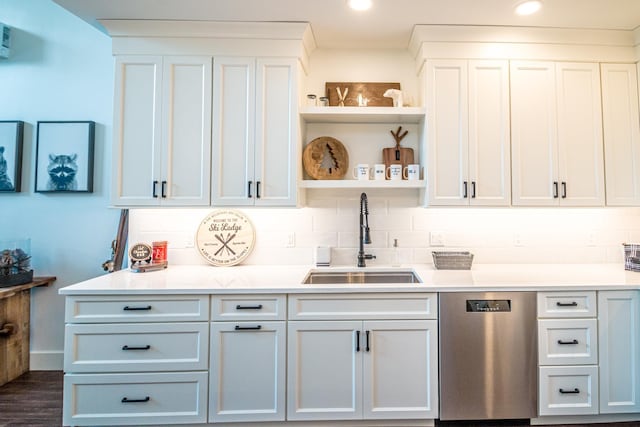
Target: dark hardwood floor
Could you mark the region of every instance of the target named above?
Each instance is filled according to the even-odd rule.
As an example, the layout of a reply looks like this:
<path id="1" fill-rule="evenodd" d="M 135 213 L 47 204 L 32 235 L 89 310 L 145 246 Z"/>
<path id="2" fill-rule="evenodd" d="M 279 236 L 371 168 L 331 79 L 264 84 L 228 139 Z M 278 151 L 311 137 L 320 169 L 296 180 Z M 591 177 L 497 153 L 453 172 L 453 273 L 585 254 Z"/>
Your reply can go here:
<path id="1" fill-rule="evenodd" d="M 63 373 L 59 371 L 31 371 L 11 382 L 0 387 L 0 427 L 58 427 L 62 425 L 62 401 Z M 528 421 L 496 421 L 474 422 L 463 421 L 455 422 L 448 421 L 442 422 L 438 421 L 436 425 L 442 427 L 517 427 L 528 425 Z M 627 423 L 615 423 L 572 425 L 567 427 L 640 427 L 640 422 L 631 422 Z M 336 423 L 336 427 L 340 424 Z"/>

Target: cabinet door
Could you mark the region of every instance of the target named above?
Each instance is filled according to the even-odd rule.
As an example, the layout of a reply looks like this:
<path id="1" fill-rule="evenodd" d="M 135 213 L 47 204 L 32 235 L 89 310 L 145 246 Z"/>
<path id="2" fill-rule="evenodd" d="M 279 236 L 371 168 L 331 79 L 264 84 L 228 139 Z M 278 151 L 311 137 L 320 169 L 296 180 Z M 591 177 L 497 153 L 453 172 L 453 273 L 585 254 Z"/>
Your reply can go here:
<path id="1" fill-rule="evenodd" d="M 113 143 L 112 204 L 116 206 L 127 206 L 134 205 L 141 206 L 158 205 L 160 198 L 153 195 L 159 195 L 159 186 L 161 179 L 161 103 L 162 81 L 162 58 L 157 56 L 118 56 L 115 62 L 115 86 Z"/>
<path id="2" fill-rule="evenodd" d="M 429 205 L 467 205 L 469 192 L 468 173 L 468 117 L 467 60 L 434 60 L 427 61 L 426 84 L 428 115 L 427 119 L 428 137 L 428 169 L 429 177 L 428 181 Z"/>
<path id="3" fill-rule="evenodd" d="M 604 206 L 604 170 L 600 79 L 598 64 L 580 63 L 559 63 L 556 64 L 559 164 L 558 177 L 560 184 L 560 204 L 567 206 Z"/>
<path id="4" fill-rule="evenodd" d="M 510 113 L 509 106 L 509 69 L 507 61 L 469 61 L 469 204 L 479 206 L 509 206 L 511 201 Z"/>
<path id="5" fill-rule="evenodd" d="M 296 206 L 297 161 L 298 122 L 297 107 L 298 92 L 297 71 L 297 59 L 275 59 L 257 59 L 255 145 L 255 165 L 256 195 L 255 204 L 267 206 Z"/>
<path id="6" fill-rule="evenodd" d="M 210 191 L 211 123 L 211 97 L 212 61 L 211 57 L 200 57 L 179 56 L 164 58 L 163 73 L 163 124 L 162 135 L 163 171 L 160 185 L 161 205 L 185 205 L 190 206 L 209 205 Z"/>
<path id="7" fill-rule="evenodd" d="M 438 412 L 437 363 L 437 320 L 411 320 L 407 321 L 364 321 L 363 398 L 364 418 L 377 419 L 400 419 L 437 418 Z"/>
<path id="8" fill-rule="evenodd" d="M 285 421 L 285 350 L 286 346 L 285 329 L 285 322 L 214 322 L 211 326 L 211 346 L 209 422 Z"/>
<path id="9" fill-rule="evenodd" d="M 638 104 L 638 88 L 635 64 L 601 64 L 602 96 L 606 182 L 606 203 L 610 206 L 640 206 L 640 130 Z"/>
<path id="10" fill-rule="evenodd" d="M 216 206 L 233 205 L 237 206 L 254 204 L 255 193 L 254 171 L 255 58 L 229 57 L 215 57 L 214 62 L 212 162 L 211 178 L 212 182 L 212 204 Z"/>
<path id="11" fill-rule="evenodd" d="M 600 413 L 631 413 L 640 412 L 640 291 L 600 291 L 598 295 L 598 305 L 600 364 Z"/>
<path id="12" fill-rule="evenodd" d="M 287 420 L 342 420 L 362 418 L 362 356 L 364 351 L 362 334 L 358 334 L 362 327 L 362 321 L 288 321 L 288 369 Z"/>
<path id="13" fill-rule="evenodd" d="M 535 62 L 513 61 L 510 66 L 511 88 L 512 187 L 512 204 L 524 206 L 542 206 L 558 204 L 559 185 L 557 175 L 557 156 L 558 150 L 556 112 L 555 81 L 555 67 L 553 62 Z"/>

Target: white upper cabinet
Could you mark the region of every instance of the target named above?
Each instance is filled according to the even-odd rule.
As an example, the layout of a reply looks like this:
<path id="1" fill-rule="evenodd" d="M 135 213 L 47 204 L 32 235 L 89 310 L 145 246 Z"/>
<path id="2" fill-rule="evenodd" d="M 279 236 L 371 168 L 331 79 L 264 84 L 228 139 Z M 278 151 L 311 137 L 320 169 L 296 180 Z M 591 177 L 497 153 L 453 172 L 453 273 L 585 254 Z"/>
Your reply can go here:
<path id="1" fill-rule="evenodd" d="M 604 202 L 604 168 L 602 154 L 602 129 L 601 125 L 599 71 L 597 64 L 513 61 L 511 67 L 512 173 L 512 196 L 514 205 L 531 206 L 602 206 Z"/>
<path id="2" fill-rule="evenodd" d="M 214 68 L 212 178 L 212 205 L 217 206 L 243 205 L 270 206 L 295 206 L 297 171 L 295 160 L 297 154 L 298 122 L 297 110 L 298 88 L 297 77 L 297 59 L 216 57 L 214 61 Z"/>
<path id="3" fill-rule="evenodd" d="M 209 204 L 210 189 L 211 111 L 211 57 L 177 56 L 117 56 L 116 61 L 112 196 L 112 204 L 118 206 L 197 206 Z"/>
<path id="4" fill-rule="evenodd" d="M 426 73 L 428 146 L 428 178 L 429 205 L 450 205 L 501 206 L 510 205 L 510 144 L 509 121 L 509 70 L 507 61 L 495 60 L 428 60 Z"/>
<path id="5" fill-rule="evenodd" d="M 638 107 L 638 92 L 636 64 L 601 64 L 602 96 L 605 159 L 606 167 L 606 203 L 610 206 L 640 206 L 640 127 Z"/>

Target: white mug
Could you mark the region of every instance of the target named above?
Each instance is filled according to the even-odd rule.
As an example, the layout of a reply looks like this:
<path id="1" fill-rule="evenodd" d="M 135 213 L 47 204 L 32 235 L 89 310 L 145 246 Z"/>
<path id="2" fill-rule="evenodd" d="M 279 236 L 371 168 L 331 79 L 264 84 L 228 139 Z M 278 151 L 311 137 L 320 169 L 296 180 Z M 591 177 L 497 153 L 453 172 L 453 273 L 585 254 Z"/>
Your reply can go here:
<path id="1" fill-rule="evenodd" d="M 403 179 L 410 180 L 419 180 L 420 176 L 420 165 L 418 164 L 410 164 L 406 166 L 405 167 L 403 171 Z"/>
<path id="2" fill-rule="evenodd" d="M 369 180 L 369 175 L 370 169 L 368 164 L 357 164 L 357 165 L 353 170 L 353 177 L 359 180 Z"/>
<path id="3" fill-rule="evenodd" d="M 385 164 L 375 164 L 373 168 L 373 174 L 374 180 L 384 180 L 386 179 L 385 168 Z"/>
<path id="4" fill-rule="evenodd" d="M 402 172 L 403 168 L 401 164 L 393 164 L 388 167 L 386 171 L 386 175 L 387 179 L 392 180 L 401 180 L 402 178 Z"/>

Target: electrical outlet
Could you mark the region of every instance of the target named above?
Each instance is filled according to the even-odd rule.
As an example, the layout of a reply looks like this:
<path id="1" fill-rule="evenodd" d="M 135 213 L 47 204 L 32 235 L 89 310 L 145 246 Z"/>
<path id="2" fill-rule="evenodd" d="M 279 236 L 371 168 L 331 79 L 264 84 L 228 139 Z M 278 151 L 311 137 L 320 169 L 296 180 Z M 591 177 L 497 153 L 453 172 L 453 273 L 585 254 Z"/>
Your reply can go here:
<path id="1" fill-rule="evenodd" d="M 519 233 L 515 233 L 514 236 L 514 246 L 519 246 L 517 247 L 523 246 L 522 237 L 523 236 Z"/>
<path id="2" fill-rule="evenodd" d="M 445 236 L 444 232 L 430 232 L 430 246 L 445 246 Z"/>
<path id="3" fill-rule="evenodd" d="M 287 239 L 285 247 L 290 248 L 296 247 L 295 246 L 295 233 L 293 232 L 289 232 L 287 235 Z"/>
<path id="4" fill-rule="evenodd" d="M 588 233 L 587 240 L 587 245 L 590 246 L 596 246 L 596 233 L 595 231 L 591 231 Z"/>

